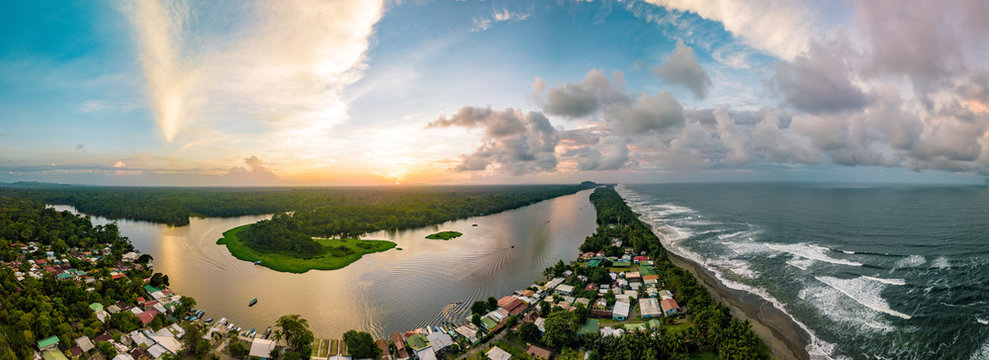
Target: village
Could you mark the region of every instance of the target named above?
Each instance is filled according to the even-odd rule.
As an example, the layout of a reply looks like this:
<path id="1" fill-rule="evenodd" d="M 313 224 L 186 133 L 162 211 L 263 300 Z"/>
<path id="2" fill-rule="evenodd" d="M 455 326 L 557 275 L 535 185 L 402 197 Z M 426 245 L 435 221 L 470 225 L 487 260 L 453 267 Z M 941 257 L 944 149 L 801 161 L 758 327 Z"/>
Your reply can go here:
<path id="1" fill-rule="evenodd" d="M 622 256 L 608 256 L 603 252 L 586 252 L 568 266 L 561 263 L 546 270 L 547 279 L 497 299 L 480 300 L 475 304 L 473 314 L 460 324 L 445 323 L 441 325 L 393 333 L 388 338 L 374 340 L 381 353 L 380 359 L 418 359 L 423 360 L 465 357 L 482 352 L 486 358 L 498 360 L 520 357 L 551 359 L 554 353 L 532 343 L 518 344 L 503 340 L 504 330 L 517 331 L 522 324 L 531 323 L 542 333 L 546 333 L 545 316 L 552 311 L 584 312 L 586 320 L 577 332 L 582 334 L 599 333 L 603 336 L 621 336 L 625 333 L 681 323 L 681 308 L 670 291 L 665 289 L 652 261 L 646 255 L 633 255 L 631 247 L 624 247 Z M 270 326 L 266 331 L 240 329 L 223 317 L 218 321 L 205 317 L 205 310 L 190 309 L 181 295 L 173 293 L 162 283 L 161 274 L 155 274 L 139 284 L 144 292 L 132 302 L 91 303 L 88 308 L 103 325 L 101 332 L 69 339 L 40 334 L 35 358 L 47 360 L 81 359 L 128 360 L 174 358 L 181 353 L 186 332 L 181 325 L 194 324 L 202 329 L 202 339 L 209 341 L 212 354 L 217 358 L 269 358 L 272 351 L 286 344 L 272 335 Z M 109 246 L 92 249 L 70 249 L 61 254 L 34 243 L 10 245 L 21 253 L 17 259 L 6 263 L 20 282 L 27 277 L 39 279 L 49 274 L 60 281 L 70 281 L 89 292 L 93 292 L 98 281 L 131 281 L 127 274 L 132 271 L 150 271 L 151 262 L 135 252 L 127 252 L 111 267 L 84 271 L 76 268 L 81 264 L 96 264 L 112 253 Z M 312 345 L 312 360 L 340 360 L 352 358 L 345 342 L 340 339 L 315 339 Z M 126 311 L 139 320 L 138 329 L 119 329 L 113 318 Z M 245 345 L 246 354 L 232 352 L 230 339 L 235 339 Z M 614 239 L 612 245 L 621 247 L 621 240 Z M 73 322 L 73 329 L 83 326 Z"/>

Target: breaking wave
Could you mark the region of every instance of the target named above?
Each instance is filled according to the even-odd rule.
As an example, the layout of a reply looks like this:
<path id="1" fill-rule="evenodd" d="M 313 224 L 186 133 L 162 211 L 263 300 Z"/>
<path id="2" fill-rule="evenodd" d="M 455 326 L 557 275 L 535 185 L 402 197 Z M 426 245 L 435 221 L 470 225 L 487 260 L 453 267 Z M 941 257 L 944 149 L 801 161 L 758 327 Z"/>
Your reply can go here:
<path id="1" fill-rule="evenodd" d="M 905 319 L 910 319 L 911 316 L 890 308 L 888 303 L 881 297 L 880 293 L 887 285 L 881 282 L 871 281 L 863 277 L 848 279 L 843 279 L 826 276 L 816 276 L 815 279 L 824 283 L 854 300 L 860 304 L 876 311 L 899 317 Z"/>
<path id="2" fill-rule="evenodd" d="M 861 266 L 864 264 L 848 260 L 839 259 L 831 257 L 825 253 L 831 249 L 825 248 L 804 243 L 788 244 L 772 244 L 766 243 L 765 245 L 770 248 L 777 251 L 789 253 L 793 255 L 809 259 L 836 264 L 852 266 Z"/>

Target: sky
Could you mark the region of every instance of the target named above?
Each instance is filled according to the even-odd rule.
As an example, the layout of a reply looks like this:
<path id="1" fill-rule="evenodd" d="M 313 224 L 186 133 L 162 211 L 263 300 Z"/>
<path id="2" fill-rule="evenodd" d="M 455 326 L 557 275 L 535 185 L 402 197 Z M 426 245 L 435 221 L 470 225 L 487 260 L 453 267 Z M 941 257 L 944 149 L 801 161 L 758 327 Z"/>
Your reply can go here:
<path id="1" fill-rule="evenodd" d="M 488 1 L 193 1 L 139 0 L 91 2 L 3 2 L 0 9 L 0 182 L 31 181 L 103 185 L 338 185 L 614 182 L 811 181 L 985 184 L 989 169 L 989 40 L 989 1 L 979 0 L 901 2 L 889 0 L 814 2 L 764 0 Z"/>

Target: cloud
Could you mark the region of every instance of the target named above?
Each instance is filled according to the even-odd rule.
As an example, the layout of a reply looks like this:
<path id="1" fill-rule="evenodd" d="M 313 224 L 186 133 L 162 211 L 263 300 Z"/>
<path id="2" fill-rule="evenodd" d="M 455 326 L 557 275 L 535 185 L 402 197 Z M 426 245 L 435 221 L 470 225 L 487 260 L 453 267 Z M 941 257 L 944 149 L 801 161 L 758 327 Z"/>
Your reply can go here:
<path id="1" fill-rule="evenodd" d="M 623 74 L 615 71 L 613 84 L 600 69 L 593 69 L 586 73 L 583 79 L 577 83 L 564 84 L 549 90 L 544 98 L 539 98 L 544 111 L 550 114 L 576 118 L 590 116 L 604 109 L 620 106 L 625 106 L 633 102 L 631 98 L 623 92 L 624 88 Z M 537 78 L 533 86 L 537 93 L 541 93 L 545 86 L 541 79 Z"/>
<path id="2" fill-rule="evenodd" d="M 234 167 L 229 169 L 227 173 L 222 176 L 233 184 L 248 185 L 262 185 L 271 184 L 278 180 L 278 177 L 270 167 L 255 154 L 250 157 L 244 159 L 245 166 L 241 167 Z"/>
<path id="3" fill-rule="evenodd" d="M 867 104 L 867 98 L 861 90 L 851 82 L 848 60 L 843 54 L 848 54 L 852 51 L 843 42 L 835 41 L 828 43 L 813 42 L 807 55 L 799 57 L 792 61 L 782 61 L 778 63 L 774 80 L 787 103 L 802 111 L 816 114 L 860 110 Z"/>
<path id="4" fill-rule="evenodd" d="M 154 116 L 166 140 L 173 141 L 188 128 L 197 127 L 187 135 L 206 134 L 214 136 L 230 129 L 253 133 L 267 132 L 275 139 L 300 143 L 326 136 L 331 126 L 347 120 L 347 104 L 342 91 L 361 77 L 366 65 L 365 54 L 374 25 L 382 15 L 382 2 L 361 0 L 323 1 L 297 0 L 274 3 L 260 1 L 232 4 L 187 6 L 182 2 L 143 0 L 126 6 L 124 11 L 133 24 Z M 272 143 L 267 139 L 258 139 L 263 144 Z"/>
<path id="5" fill-rule="evenodd" d="M 473 25 L 472 32 L 484 31 L 490 28 L 493 23 L 504 22 L 517 22 L 522 21 L 530 17 L 533 13 L 533 9 L 529 9 L 528 11 L 512 11 L 505 8 L 493 11 L 489 16 L 479 17 L 475 17 L 473 20 Z"/>
<path id="6" fill-rule="evenodd" d="M 126 164 L 122 161 L 117 160 L 113 165 L 114 168 L 121 168 L 126 167 Z"/>
<path id="7" fill-rule="evenodd" d="M 707 73 L 696 60 L 693 49 L 685 45 L 683 41 L 679 40 L 676 45 L 674 52 L 664 59 L 662 63 L 654 68 L 653 71 L 658 74 L 663 81 L 676 85 L 682 86 L 690 90 L 696 98 L 701 99 L 705 98 L 709 89 L 712 85 L 712 81 Z"/>
<path id="8" fill-rule="evenodd" d="M 668 90 L 654 95 L 642 95 L 634 105 L 615 109 L 607 114 L 607 119 L 614 123 L 616 132 L 627 135 L 643 133 L 652 131 L 659 132 L 677 128 L 683 125 L 685 119 L 682 107 Z"/>
<path id="9" fill-rule="evenodd" d="M 532 173 L 554 171 L 558 162 L 555 152 L 560 137 L 547 119 L 541 112 L 524 112 L 510 108 L 499 111 L 488 108 L 479 108 L 467 106 L 460 109 L 457 114 L 449 117 L 441 117 L 427 125 L 427 128 L 444 128 L 448 127 L 483 128 L 482 144 L 474 153 L 461 155 L 461 163 L 455 167 L 455 171 L 474 171 L 493 170 L 517 176 Z"/>
<path id="10" fill-rule="evenodd" d="M 80 151 L 84 150 L 85 146 L 85 144 L 80 143 L 75 146 L 75 150 Z"/>
<path id="11" fill-rule="evenodd" d="M 739 37 L 748 45 L 784 59 L 792 59 L 806 50 L 812 35 L 819 32 L 820 27 L 816 22 L 815 11 L 806 3 L 781 0 L 757 1 L 702 0 L 647 0 L 647 2 L 673 10 L 694 13 L 703 18 L 721 23 L 726 30 Z"/>
<path id="12" fill-rule="evenodd" d="M 578 171 L 615 170 L 623 168 L 629 160 L 629 149 L 627 144 L 624 139 L 613 137 L 608 137 L 603 139 L 595 145 L 579 147 L 565 151 L 562 156 L 571 158 L 576 162 Z"/>

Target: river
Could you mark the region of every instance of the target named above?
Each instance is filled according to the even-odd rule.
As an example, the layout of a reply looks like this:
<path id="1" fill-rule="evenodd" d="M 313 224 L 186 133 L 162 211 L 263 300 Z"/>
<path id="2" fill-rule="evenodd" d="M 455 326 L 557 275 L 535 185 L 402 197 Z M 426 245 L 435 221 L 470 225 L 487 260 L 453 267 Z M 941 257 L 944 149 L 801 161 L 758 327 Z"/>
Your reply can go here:
<path id="1" fill-rule="evenodd" d="M 199 307 L 207 309 L 207 317 L 225 317 L 238 326 L 262 330 L 286 314 L 300 314 L 309 321 L 311 328 L 317 337 L 338 337 L 350 329 L 368 331 L 377 338 L 392 333 L 445 322 L 461 322 L 469 315 L 471 302 L 491 296 L 499 297 L 528 286 L 542 276 L 542 270 L 560 260 L 569 261 L 577 257 L 579 244 L 596 229 L 596 213 L 588 198 L 592 190 L 584 191 L 488 216 L 470 218 L 412 230 L 370 233 L 362 238 L 392 240 L 402 249 L 370 254 L 343 269 L 295 274 L 278 272 L 234 258 L 225 247 L 214 244 L 223 232 L 233 227 L 258 221 L 271 216 L 248 216 L 229 218 L 190 218 L 190 225 L 177 227 L 147 222 L 90 217 L 95 225 L 114 221 L 139 251 L 153 256 L 155 269 L 169 276 L 170 286 L 177 293 L 195 298 Z M 436 230 L 453 230 L 465 234 L 450 241 L 424 239 Z M 71 206 L 55 205 L 55 209 L 76 212 Z M 257 306 L 246 306 L 252 298 L 258 298 Z"/>

